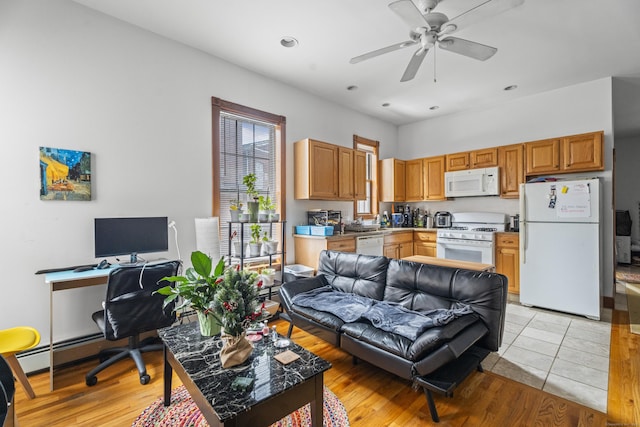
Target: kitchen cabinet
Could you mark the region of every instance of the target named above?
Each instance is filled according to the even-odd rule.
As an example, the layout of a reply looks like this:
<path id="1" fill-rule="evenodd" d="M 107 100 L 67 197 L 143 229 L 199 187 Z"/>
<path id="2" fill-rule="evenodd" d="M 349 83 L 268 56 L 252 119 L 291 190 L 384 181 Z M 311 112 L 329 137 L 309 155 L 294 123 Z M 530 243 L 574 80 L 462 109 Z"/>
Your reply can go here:
<path id="1" fill-rule="evenodd" d="M 604 170 L 603 155 L 603 131 L 550 139 L 525 143 L 525 151 L 526 175 L 538 175 L 550 173 L 566 173 Z"/>
<path id="2" fill-rule="evenodd" d="M 413 236 L 413 249 L 414 255 L 423 255 L 427 256 L 436 257 L 437 255 L 436 238 L 436 234 L 437 234 L 435 230 L 430 230 L 428 231 L 414 231 Z"/>
<path id="3" fill-rule="evenodd" d="M 354 150 L 354 161 L 353 165 L 354 173 L 354 200 L 364 200 L 367 198 L 366 189 L 367 165 L 367 157 L 366 152 L 359 150 Z"/>
<path id="4" fill-rule="evenodd" d="M 498 162 L 500 177 L 500 197 L 505 198 L 519 198 L 519 188 L 520 184 L 525 182 L 524 169 L 524 149 L 522 144 L 515 144 L 498 147 Z"/>
<path id="5" fill-rule="evenodd" d="M 354 200 L 366 198 L 366 154 L 361 151 L 311 139 L 305 139 L 294 143 L 294 199 L 319 200 Z"/>
<path id="6" fill-rule="evenodd" d="M 406 163 L 405 161 L 392 158 L 379 160 L 379 194 L 381 202 L 404 202 L 406 197 L 405 186 L 405 173 Z"/>
<path id="7" fill-rule="evenodd" d="M 412 160 L 406 161 L 405 168 L 405 201 L 410 202 L 421 201 L 425 199 L 424 191 L 423 168 L 423 160 L 421 159 Z"/>
<path id="8" fill-rule="evenodd" d="M 462 152 L 460 153 L 448 154 L 447 153 L 445 157 L 446 161 L 446 171 L 451 171 L 464 170 L 469 169 L 470 162 L 469 161 L 469 152 Z"/>
<path id="9" fill-rule="evenodd" d="M 354 151 L 355 150 L 343 147 L 338 147 L 338 198 L 352 200 L 354 199 Z"/>
<path id="10" fill-rule="evenodd" d="M 519 237 L 517 233 L 496 233 L 496 246 L 495 248 L 496 272 L 507 276 L 508 280 L 508 292 L 516 294 L 519 294 L 520 263 L 519 248 Z"/>
<path id="11" fill-rule="evenodd" d="M 294 235 L 295 263 L 305 265 L 313 268 L 317 271 L 320 252 L 323 250 L 330 250 L 346 252 L 355 252 L 356 249 L 355 236 L 351 235 L 344 235 L 328 237 L 301 235 Z"/>
<path id="12" fill-rule="evenodd" d="M 444 173 L 445 169 L 445 156 L 437 156 L 423 159 L 423 171 L 425 200 L 446 200 L 445 191 Z"/>
<path id="13" fill-rule="evenodd" d="M 385 235 L 384 238 L 383 252 L 384 256 L 391 258 L 399 259 L 413 255 L 413 230 L 408 230 L 406 231 L 399 231 L 390 233 Z"/>
<path id="14" fill-rule="evenodd" d="M 484 149 L 471 151 L 469 155 L 470 157 L 470 169 L 493 167 L 498 166 L 498 149 L 496 147 Z"/>
<path id="15" fill-rule="evenodd" d="M 472 169 L 498 166 L 498 158 L 497 149 L 495 146 L 494 148 L 490 148 L 457 153 L 449 154 L 446 155 L 446 171 L 452 171 Z"/>

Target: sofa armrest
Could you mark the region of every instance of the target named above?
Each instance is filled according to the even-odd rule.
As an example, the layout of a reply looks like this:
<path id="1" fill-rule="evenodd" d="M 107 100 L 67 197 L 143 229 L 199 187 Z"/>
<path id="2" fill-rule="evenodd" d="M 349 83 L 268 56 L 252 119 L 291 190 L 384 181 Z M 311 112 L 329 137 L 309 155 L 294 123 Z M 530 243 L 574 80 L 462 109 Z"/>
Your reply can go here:
<path id="1" fill-rule="evenodd" d="M 280 287 L 279 291 L 281 302 L 286 310 L 287 311 L 291 311 L 292 303 L 292 298 L 298 294 L 328 285 L 326 278 L 322 275 L 318 275 L 310 278 L 303 278 L 288 282 L 286 282 Z"/>

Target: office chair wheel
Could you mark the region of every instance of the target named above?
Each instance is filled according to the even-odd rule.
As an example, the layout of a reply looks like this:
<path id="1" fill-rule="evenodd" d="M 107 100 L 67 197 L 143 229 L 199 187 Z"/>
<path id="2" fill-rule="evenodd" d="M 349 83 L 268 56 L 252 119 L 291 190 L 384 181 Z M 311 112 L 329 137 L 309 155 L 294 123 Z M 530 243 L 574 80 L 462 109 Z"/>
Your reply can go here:
<path id="1" fill-rule="evenodd" d="M 140 383 L 143 385 L 145 385 L 149 383 L 150 381 L 150 376 L 146 374 L 141 376 L 140 377 Z"/>
<path id="2" fill-rule="evenodd" d="M 87 386 L 93 386 L 97 384 L 98 380 L 96 376 L 91 376 L 93 377 L 87 377 L 85 380 Z"/>

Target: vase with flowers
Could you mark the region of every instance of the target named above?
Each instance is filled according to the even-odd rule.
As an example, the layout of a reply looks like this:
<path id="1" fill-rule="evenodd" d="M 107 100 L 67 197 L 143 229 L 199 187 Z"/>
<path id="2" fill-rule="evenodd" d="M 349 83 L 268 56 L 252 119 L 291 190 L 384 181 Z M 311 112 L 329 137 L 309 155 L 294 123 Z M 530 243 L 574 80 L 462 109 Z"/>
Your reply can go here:
<path id="1" fill-rule="evenodd" d="M 235 366 L 244 362 L 250 355 L 253 349 L 252 345 L 246 338 L 246 330 L 253 324 L 267 316 L 263 302 L 260 306 L 258 301 L 259 291 L 262 285 L 262 281 L 258 273 L 247 270 L 241 270 L 238 264 L 226 269 L 221 277 L 211 309 L 220 320 L 222 327 L 222 333 L 221 337 L 224 343 L 220 355 L 223 368 Z"/>
<path id="2" fill-rule="evenodd" d="M 188 268 L 183 276 L 173 276 L 162 278 L 174 284 L 160 288 L 156 292 L 165 296 L 165 306 L 180 297 L 183 301 L 175 307 L 176 311 L 185 307 L 190 307 L 197 312 L 200 327 L 200 331 L 203 336 L 212 336 L 220 333 L 221 323 L 216 317 L 211 309 L 219 282 L 219 278 L 224 273 L 225 265 L 222 258 L 214 268 L 212 260 L 209 256 L 200 251 L 196 251 L 191 254 L 192 267 Z"/>
<path id="3" fill-rule="evenodd" d="M 254 173 L 250 173 L 243 177 L 243 183 L 246 187 L 246 191 L 248 198 L 247 207 L 250 217 L 249 222 L 258 222 L 258 210 L 259 206 L 258 199 L 258 192 L 256 186 L 257 177 Z"/>

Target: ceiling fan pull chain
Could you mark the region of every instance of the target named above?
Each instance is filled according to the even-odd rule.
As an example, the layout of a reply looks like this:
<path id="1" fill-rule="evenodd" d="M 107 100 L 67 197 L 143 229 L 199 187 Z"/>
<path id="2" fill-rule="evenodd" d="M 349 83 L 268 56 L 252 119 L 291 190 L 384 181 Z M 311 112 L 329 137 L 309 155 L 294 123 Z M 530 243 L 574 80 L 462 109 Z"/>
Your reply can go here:
<path id="1" fill-rule="evenodd" d="M 435 49 L 435 44 L 434 46 L 433 52 L 434 54 L 434 83 L 437 83 L 436 68 L 436 53 L 437 49 Z"/>

